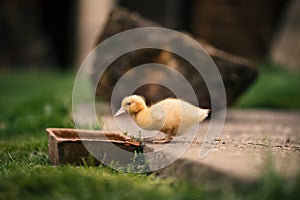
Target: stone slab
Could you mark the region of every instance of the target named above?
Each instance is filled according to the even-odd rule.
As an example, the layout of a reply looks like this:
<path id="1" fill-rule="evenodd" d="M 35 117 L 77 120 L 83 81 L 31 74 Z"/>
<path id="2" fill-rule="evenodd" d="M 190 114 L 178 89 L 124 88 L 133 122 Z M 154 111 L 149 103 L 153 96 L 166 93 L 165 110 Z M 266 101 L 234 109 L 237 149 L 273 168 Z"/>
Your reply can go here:
<path id="1" fill-rule="evenodd" d="M 194 182 L 198 182 L 210 180 L 224 180 L 224 183 L 231 182 L 239 184 L 241 181 L 249 183 L 254 182 L 259 179 L 269 163 L 273 164 L 280 175 L 286 178 L 292 177 L 299 171 L 300 157 L 300 111 L 262 110 L 235 110 L 229 109 L 227 113 L 225 124 L 220 138 L 216 138 L 216 145 L 210 154 L 203 159 L 199 159 L 199 151 L 203 142 L 203 139 L 209 126 L 209 120 L 202 123 L 189 149 L 178 159 L 174 163 L 156 172 L 162 175 L 186 178 Z M 114 122 L 114 118 L 107 116 L 103 116 L 104 129 L 111 131 L 120 131 Z M 144 151 L 155 151 L 162 148 L 163 144 L 156 144 L 146 141 Z M 165 154 L 160 156 L 173 156 L 169 153 L 161 153 Z M 171 145 L 176 143 L 176 138 Z"/>

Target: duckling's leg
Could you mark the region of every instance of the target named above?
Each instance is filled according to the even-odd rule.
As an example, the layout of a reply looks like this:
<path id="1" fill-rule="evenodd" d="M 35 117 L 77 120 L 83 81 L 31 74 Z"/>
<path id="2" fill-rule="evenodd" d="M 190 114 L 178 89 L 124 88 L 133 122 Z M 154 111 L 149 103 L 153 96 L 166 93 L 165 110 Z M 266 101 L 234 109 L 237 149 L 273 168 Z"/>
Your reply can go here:
<path id="1" fill-rule="evenodd" d="M 172 135 L 172 130 L 170 129 L 168 129 L 166 134 L 165 138 L 154 140 L 153 139 L 153 143 L 164 144 L 164 143 L 168 143 L 172 140 L 172 136 L 171 133 Z"/>

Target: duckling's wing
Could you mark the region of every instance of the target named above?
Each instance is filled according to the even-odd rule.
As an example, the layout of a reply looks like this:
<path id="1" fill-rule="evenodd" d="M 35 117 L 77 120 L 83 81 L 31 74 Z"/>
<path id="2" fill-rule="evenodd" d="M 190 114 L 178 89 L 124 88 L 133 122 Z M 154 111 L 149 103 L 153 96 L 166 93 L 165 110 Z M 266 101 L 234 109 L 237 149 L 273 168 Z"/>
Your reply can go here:
<path id="1" fill-rule="evenodd" d="M 154 121 L 160 121 L 166 118 L 164 117 L 166 116 L 164 110 L 165 109 L 161 106 L 159 105 L 155 105 L 151 107 L 150 110 L 151 116 Z"/>

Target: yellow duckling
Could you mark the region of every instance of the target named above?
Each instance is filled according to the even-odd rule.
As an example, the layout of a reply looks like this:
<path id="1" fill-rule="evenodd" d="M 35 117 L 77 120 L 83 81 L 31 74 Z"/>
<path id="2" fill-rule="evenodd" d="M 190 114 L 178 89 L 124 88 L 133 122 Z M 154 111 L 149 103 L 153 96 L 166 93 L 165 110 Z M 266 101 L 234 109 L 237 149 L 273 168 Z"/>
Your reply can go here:
<path id="1" fill-rule="evenodd" d="M 126 97 L 122 100 L 121 107 L 114 116 L 116 117 L 126 112 L 128 112 L 136 123 L 142 128 L 148 130 L 159 130 L 166 134 L 166 137 L 160 140 L 156 140 L 152 142 L 159 143 L 167 143 L 171 141 L 173 136 L 180 132 L 183 132 L 189 128 L 193 125 L 198 123 L 204 120 L 208 116 L 209 110 L 200 108 L 192 105 L 189 103 L 179 99 L 169 98 L 161 101 L 149 107 L 146 106 L 145 100 L 142 96 L 136 95 L 132 95 Z"/>

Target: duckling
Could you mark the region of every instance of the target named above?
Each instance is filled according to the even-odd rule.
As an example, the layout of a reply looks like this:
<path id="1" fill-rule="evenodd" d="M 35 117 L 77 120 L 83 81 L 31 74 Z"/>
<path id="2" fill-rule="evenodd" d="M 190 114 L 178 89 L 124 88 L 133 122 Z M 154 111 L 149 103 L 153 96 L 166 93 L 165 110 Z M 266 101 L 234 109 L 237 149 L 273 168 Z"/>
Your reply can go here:
<path id="1" fill-rule="evenodd" d="M 124 113 L 128 112 L 137 125 L 144 129 L 149 130 L 158 130 L 166 134 L 166 137 L 162 139 L 152 141 L 155 143 L 167 143 L 171 141 L 173 136 L 180 132 L 181 133 L 185 131 L 193 125 L 198 123 L 204 120 L 208 116 L 209 110 L 200 108 L 180 99 L 170 98 L 165 99 L 149 107 L 146 105 L 144 97 L 137 95 L 126 96 L 122 101 L 121 108 L 116 112 L 115 117 L 117 117 Z"/>

